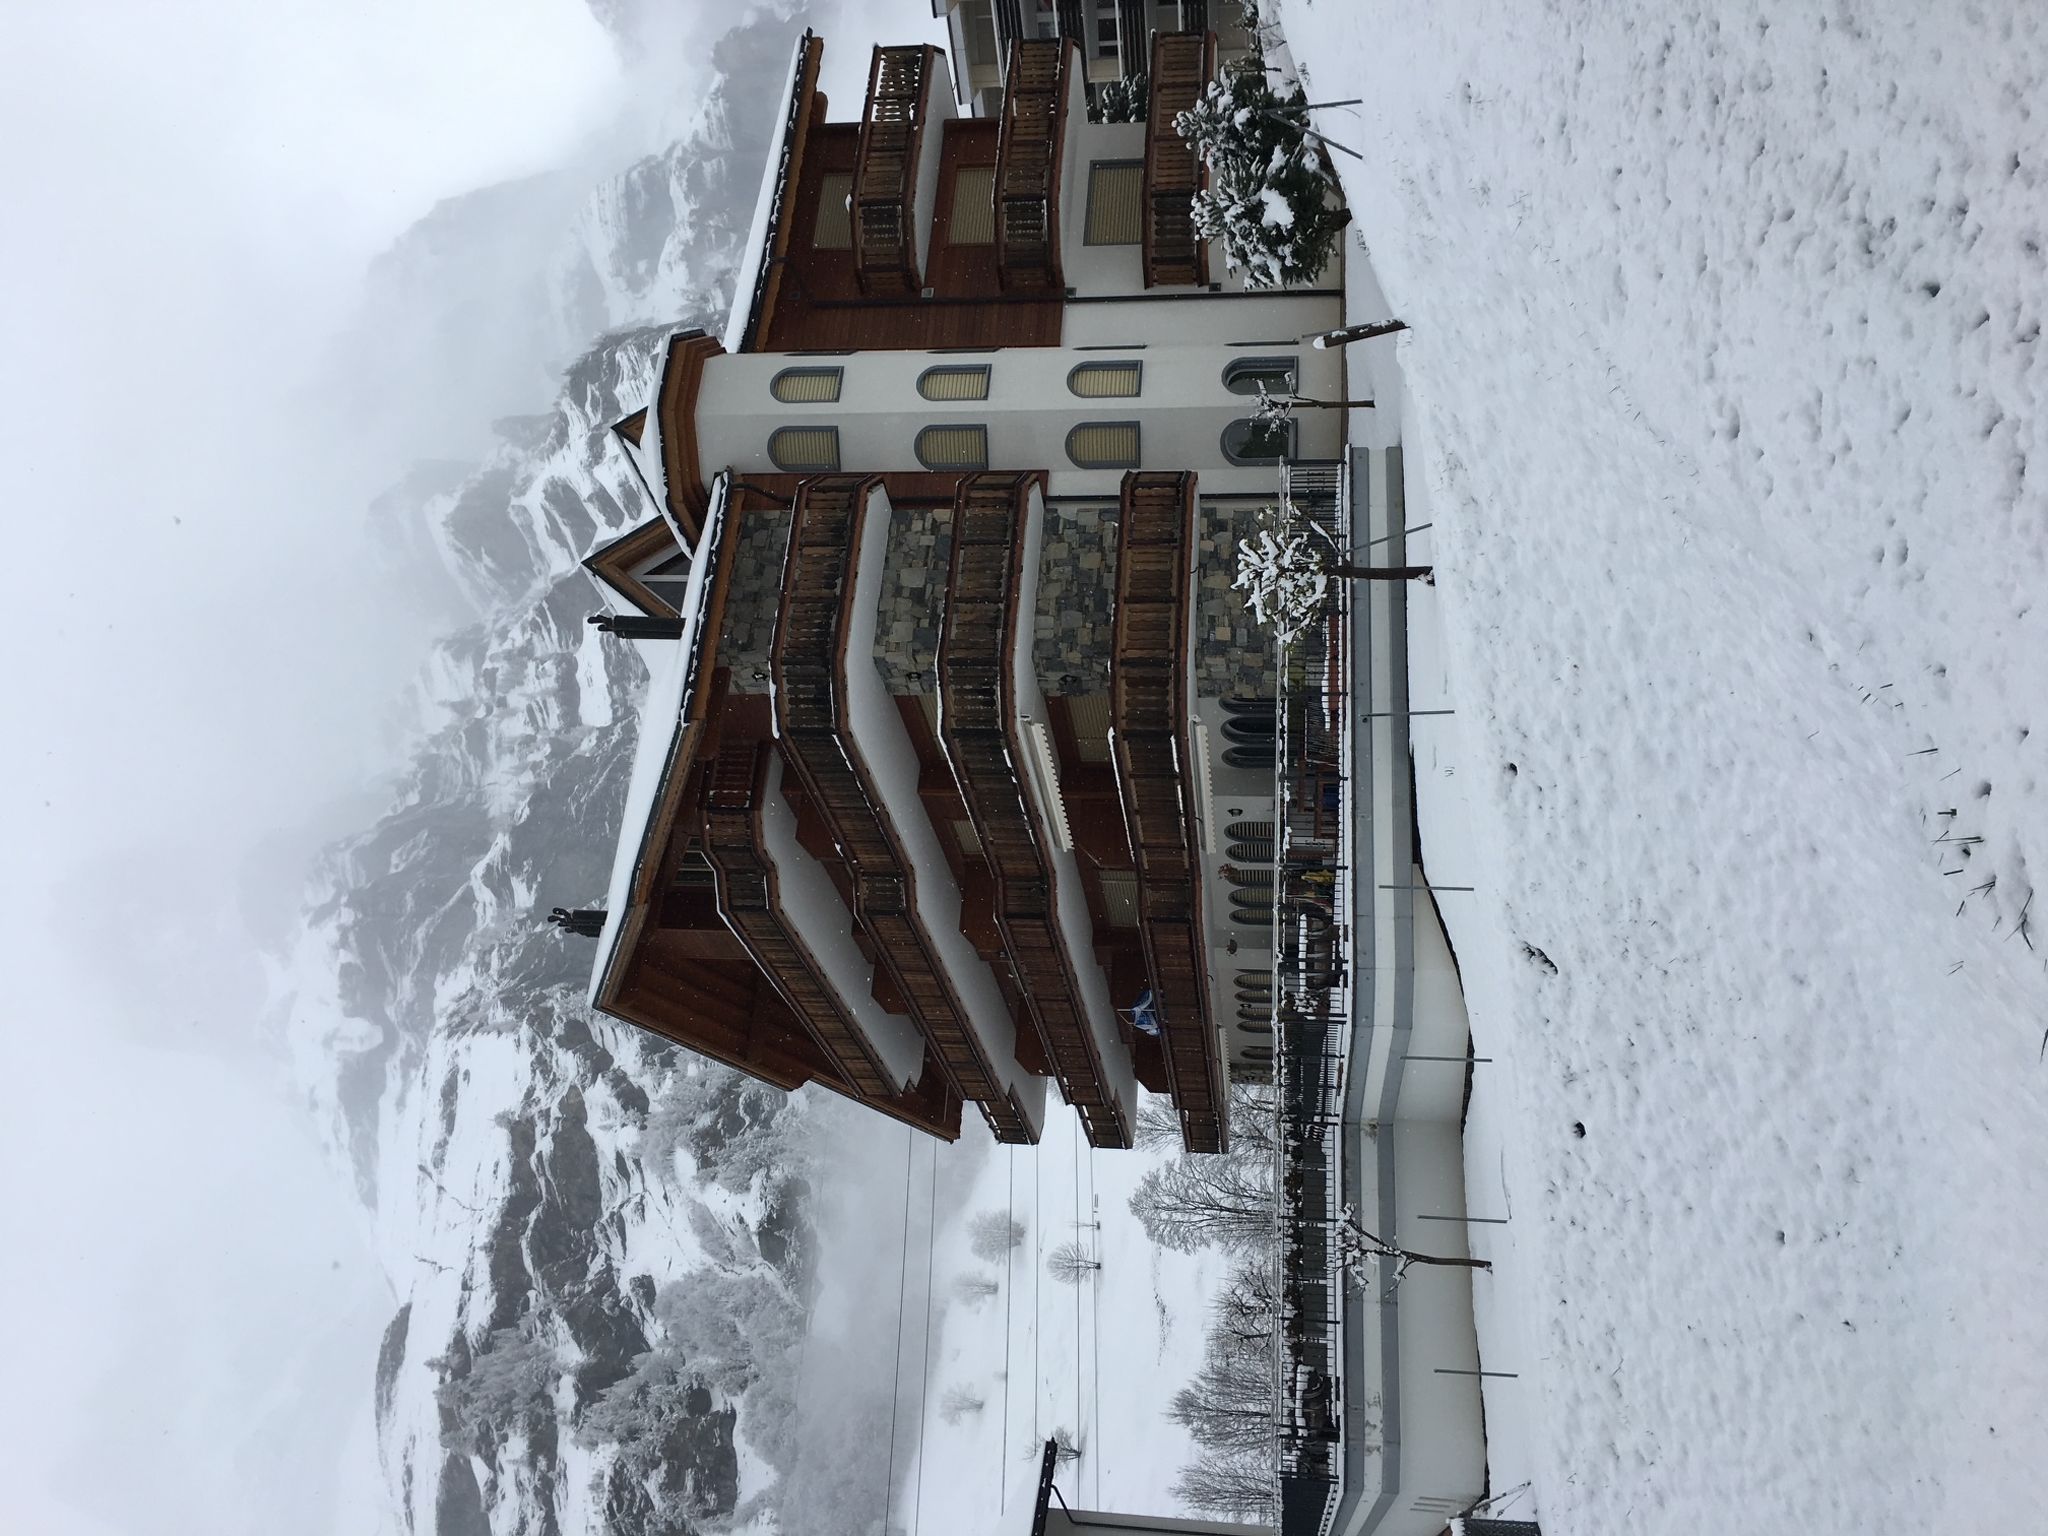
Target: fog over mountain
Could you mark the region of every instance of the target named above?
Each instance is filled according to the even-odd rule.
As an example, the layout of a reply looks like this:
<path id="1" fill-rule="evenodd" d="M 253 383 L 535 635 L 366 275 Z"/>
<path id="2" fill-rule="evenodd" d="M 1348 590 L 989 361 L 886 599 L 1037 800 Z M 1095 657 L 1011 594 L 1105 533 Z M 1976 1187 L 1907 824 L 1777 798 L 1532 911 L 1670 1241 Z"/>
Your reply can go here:
<path id="1" fill-rule="evenodd" d="M 403 468 L 368 509 L 394 574 L 461 619 L 433 648 L 395 724 L 407 764 L 382 813 L 325 848 L 273 979 L 273 1025 L 324 1142 L 366 1211 L 394 1303 L 374 1369 L 378 1457 L 397 1522 L 411 1532 L 696 1531 L 824 1516 L 858 1530 L 870 1504 L 879 1530 L 884 1492 L 857 1426 L 889 1408 L 857 1343 L 804 1337 L 832 1240 L 821 1202 L 852 1210 L 869 1151 L 902 1159 L 902 1135 L 812 1095 L 786 1096 L 591 1015 L 584 1001 L 591 947 L 537 921 L 551 907 L 600 900 L 610 865 L 646 672 L 638 654 L 585 625 L 600 600 L 578 562 L 653 511 L 607 428 L 648 398 L 668 328 L 723 323 L 787 62 L 803 13 L 758 7 L 717 41 L 689 99 L 667 106 L 677 138 L 604 174 L 559 170 L 444 200 L 373 266 L 360 318 L 334 344 L 326 400 Z M 674 19 L 655 7 L 594 4 L 629 53 Z M 828 1267 L 842 1285 L 880 1284 L 846 1253 Z"/>

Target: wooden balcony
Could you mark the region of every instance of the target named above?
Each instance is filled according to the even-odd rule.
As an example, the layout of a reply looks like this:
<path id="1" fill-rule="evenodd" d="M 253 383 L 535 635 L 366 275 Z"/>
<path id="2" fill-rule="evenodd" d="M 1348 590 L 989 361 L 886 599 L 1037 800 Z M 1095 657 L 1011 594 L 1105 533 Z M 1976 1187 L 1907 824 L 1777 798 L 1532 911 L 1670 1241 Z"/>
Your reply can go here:
<path id="1" fill-rule="evenodd" d="M 854 916 L 873 944 L 877 965 L 903 1003 L 957 1092 L 979 1104 L 999 1142 L 1035 1141 L 1029 1121 L 1011 1100 L 950 979 L 916 908 L 915 869 L 881 810 L 883 799 L 856 744 L 844 677 L 848 665 L 871 666 L 870 657 L 848 655 L 849 607 L 863 517 L 881 477 L 830 476 L 807 481 L 797 495 L 779 616 L 772 650 L 777 724 L 790 765 L 843 855 L 854 890 Z"/>
<path id="2" fill-rule="evenodd" d="M 1078 69 L 1078 54 L 1067 41 L 1026 39 L 1011 46 L 999 134 L 995 182 L 995 246 L 998 282 L 1006 292 L 1059 294 L 1064 292 L 1059 233 L 1059 197 L 1072 70 Z"/>
<path id="3" fill-rule="evenodd" d="M 887 1098 L 895 1092 L 880 1061 L 844 1007 L 803 938 L 783 917 L 773 862 L 765 849 L 761 815 L 772 744 L 730 739 L 723 744 L 711 768 L 703 822 L 703 850 L 714 871 L 719 915 L 747 949 L 750 957 L 838 1070 L 844 1087 L 862 1099 Z"/>
<path id="4" fill-rule="evenodd" d="M 931 111 L 930 88 L 939 71 L 937 48 L 926 46 L 874 48 L 851 195 L 851 219 L 856 275 L 863 294 L 915 294 L 922 284 L 916 201 L 918 174 Z"/>
<path id="5" fill-rule="evenodd" d="M 1129 1147 L 1132 1127 L 1109 1083 L 1101 1047 L 1089 1021 L 1078 967 L 1097 964 L 1092 953 L 1074 954 L 1062 930 L 1059 912 L 1059 874 L 1019 779 L 1029 758 L 1012 659 L 1020 625 L 1028 646 L 1037 614 L 1019 611 L 1026 533 L 1037 475 L 983 475 L 964 481 L 955 502 L 948 597 L 937 659 L 942 742 L 995 885 L 994 919 L 1014 978 L 1046 1057 L 1093 1146 Z"/>
<path id="6" fill-rule="evenodd" d="M 1195 818 L 1192 744 L 1187 735 L 1193 704 L 1189 684 L 1192 567 L 1199 536 L 1194 474 L 1127 473 L 1122 486 L 1111 676 L 1112 756 L 1137 877 L 1140 936 L 1158 1008 L 1171 1088 L 1188 1151 L 1211 1152 L 1227 1148 L 1225 1085 L 1209 996 L 1198 825 Z"/>
<path id="7" fill-rule="evenodd" d="M 1196 105 L 1214 74 L 1216 45 L 1213 33 L 1157 33 L 1151 45 L 1151 89 L 1144 162 L 1144 215 L 1142 249 L 1146 286 L 1206 284 L 1209 280 L 1207 245 L 1196 233 L 1192 215 L 1192 200 L 1203 184 L 1204 167 L 1191 146 L 1175 131 L 1175 115 Z"/>

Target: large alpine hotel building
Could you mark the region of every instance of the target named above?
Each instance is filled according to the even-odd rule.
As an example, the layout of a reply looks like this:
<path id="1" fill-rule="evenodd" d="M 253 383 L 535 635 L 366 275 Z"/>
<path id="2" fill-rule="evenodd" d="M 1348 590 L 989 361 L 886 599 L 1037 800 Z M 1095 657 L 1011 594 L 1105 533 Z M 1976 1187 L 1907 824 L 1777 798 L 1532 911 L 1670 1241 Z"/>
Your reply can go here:
<path id="1" fill-rule="evenodd" d="M 1187 209 L 1201 170 L 1171 126 L 1217 67 L 1215 33 L 1149 31 L 1149 122 L 1090 121 L 1090 58 L 1073 39 L 981 36 L 969 1 L 955 5 L 955 62 L 934 47 L 876 48 L 860 117 L 834 121 L 817 86 L 823 43 L 807 34 L 796 49 L 731 319 L 722 337 L 683 331 L 669 342 L 656 398 L 617 426 L 660 512 L 587 562 L 613 600 L 606 626 L 644 643 L 654 668 L 590 993 L 597 1008 L 787 1088 L 814 1081 L 939 1137 L 956 1137 L 968 1101 L 1002 1142 L 1036 1140 L 1051 1078 L 1097 1147 L 1130 1144 L 1137 1085 L 1171 1094 L 1190 1150 L 1227 1146 L 1227 1080 L 1269 1072 L 1273 651 L 1230 589 L 1234 540 L 1275 493 L 1278 462 L 1336 458 L 1343 412 L 1310 410 L 1282 429 L 1252 418 L 1258 385 L 1341 399 L 1340 359 L 1302 341 L 1342 320 L 1340 275 L 1291 291 L 1248 292 L 1194 234 Z"/>

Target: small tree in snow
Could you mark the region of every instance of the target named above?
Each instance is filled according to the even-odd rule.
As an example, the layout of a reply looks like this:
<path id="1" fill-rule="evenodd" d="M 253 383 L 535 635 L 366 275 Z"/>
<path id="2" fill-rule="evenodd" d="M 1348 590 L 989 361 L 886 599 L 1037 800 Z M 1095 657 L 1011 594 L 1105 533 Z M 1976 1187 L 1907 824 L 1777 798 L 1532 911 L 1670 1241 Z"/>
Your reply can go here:
<path id="1" fill-rule="evenodd" d="M 1397 1286 L 1413 1264 L 1491 1270 L 1490 1260 L 1429 1255 L 1406 1249 L 1363 1228 L 1348 1205 L 1342 1209 L 1335 1235 L 1338 1262 L 1361 1287 L 1373 1285 L 1383 1272 L 1376 1267 L 1381 1264 L 1392 1264 L 1392 1284 Z"/>
<path id="2" fill-rule="evenodd" d="M 963 1385 L 957 1385 L 948 1389 L 941 1398 L 939 1408 L 940 1417 L 946 1424 L 957 1424 L 967 1417 L 980 1412 L 985 1407 L 985 1399 L 971 1388 Z"/>
<path id="3" fill-rule="evenodd" d="M 1091 121 L 1106 123 L 1142 123 L 1147 121 L 1149 106 L 1149 75 L 1136 73 L 1105 82 L 1099 87 L 1095 103 L 1090 113 Z"/>
<path id="4" fill-rule="evenodd" d="M 1047 1256 L 1047 1269 L 1058 1282 L 1078 1286 L 1086 1276 L 1102 1269 L 1103 1265 L 1078 1242 L 1066 1242 L 1053 1249 Z"/>
<path id="5" fill-rule="evenodd" d="M 957 1298 L 970 1307 L 977 1306 L 999 1294 L 1000 1284 L 991 1277 L 977 1273 L 959 1275 L 953 1283 L 953 1290 Z"/>
<path id="6" fill-rule="evenodd" d="M 1006 1214 L 990 1210 L 977 1213 L 969 1220 L 970 1248 L 976 1258 L 989 1263 L 1004 1263 L 1008 1254 L 1022 1243 L 1027 1231 L 1023 1223 Z"/>
<path id="7" fill-rule="evenodd" d="M 1400 581 L 1432 578 L 1432 566 L 1373 567 L 1353 565 L 1332 559 L 1327 538 L 1304 520 L 1298 522 L 1284 506 L 1261 511 L 1258 529 L 1238 546 L 1238 575 L 1232 586 L 1245 594 L 1245 604 L 1260 625 L 1272 628 L 1282 644 L 1291 642 L 1321 614 L 1329 599 L 1329 582 L 1331 578 Z"/>
<path id="8" fill-rule="evenodd" d="M 1307 99 L 1293 82 L 1275 83 L 1257 49 L 1224 69 L 1194 107 L 1177 115 L 1174 126 L 1209 167 L 1208 185 L 1194 196 L 1192 211 L 1197 234 L 1206 239 L 1222 238 L 1229 270 L 1243 273 L 1249 288 L 1273 288 L 1312 280 L 1329 261 L 1349 214 L 1328 202 L 1334 182 L 1319 151 L 1311 143 Z"/>

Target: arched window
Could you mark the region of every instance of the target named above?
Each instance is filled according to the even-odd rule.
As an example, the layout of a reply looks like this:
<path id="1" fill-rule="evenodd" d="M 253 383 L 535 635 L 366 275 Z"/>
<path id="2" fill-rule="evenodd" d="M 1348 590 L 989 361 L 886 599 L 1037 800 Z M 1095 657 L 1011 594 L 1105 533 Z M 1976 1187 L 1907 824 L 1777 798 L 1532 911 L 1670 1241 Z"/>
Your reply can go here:
<path id="1" fill-rule="evenodd" d="M 1274 465 L 1293 456 L 1295 441 L 1295 424 L 1290 420 L 1274 422 L 1247 417 L 1232 421 L 1222 434 L 1221 449 L 1228 462 L 1240 465 Z"/>
<path id="2" fill-rule="evenodd" d="M 1082 423 L 1072 429 L 1066 439 L 1066 455 L 1078 469 L 1132 469 L 1138 467 L 1140 460 L 1139 425 L 1135 422 Z"/>
<path id="3" fill-rule="evenodd" d="M 922 398 L 934 401 L 980 401 L 989 397 L 991 369 L 986 365 L 947 365 L 928 368 L 920 375 L 917 387 Z"/>
<path id="4" fill-rule="evenodd" d="M 1223 385 L 1232 393 L 1249 396 L 1258 394 L 1261 385 L 1270 395 L 1295 392 L 1298 361 L 1295 357 L 1274 357 L 1238 358 L 1227 364 L 1222 376 Z"/>
<path id="5" fill-rule="evenodd" d="M 790 368 L 778 372 L 771 382 L 771 392 L 775 400 L 784 403 L 826 403 L 839 401 L 842 382 L 842 369 L 835 367 L 825 368 Z"/>
<path id="6" fill-rule="evenodd" d="M 1086 398 L 1137 397 L 1140 392 L 1142 364 L 1137 360 L 1082 363 L 1072 369 L 1068 377 L 1068 386 L 1072 394 Z"/>
<path id="7" fill-rule="evenodd" d="M 988 468 L 988 442 L 986 425 L 933 425 L 920 430 L 915 443 L 915 454 L 925 469 L 943 471 L 980 470 Z"/>
<path id="8" fill-rule="evenodd" d="M 779 428 L 771 434 L 768 444 L 769 457 L 778 470 L 793 473 L 817 473 L 834 472 L 840 467 L 838 428 L 829 426 Z"/>

